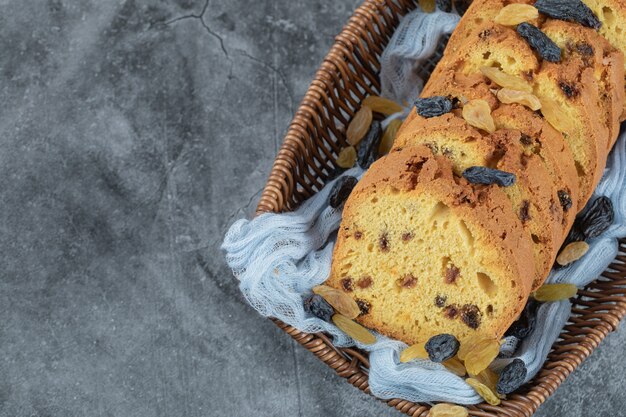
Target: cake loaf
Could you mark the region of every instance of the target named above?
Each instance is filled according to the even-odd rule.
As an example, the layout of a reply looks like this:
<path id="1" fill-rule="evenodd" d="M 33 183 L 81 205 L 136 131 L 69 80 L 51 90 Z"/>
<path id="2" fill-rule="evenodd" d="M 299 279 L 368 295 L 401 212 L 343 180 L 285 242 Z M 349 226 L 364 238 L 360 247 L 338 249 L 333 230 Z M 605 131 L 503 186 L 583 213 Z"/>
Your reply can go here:
<path id="1" fill-rule="evenodd" d="M 578 3 L 585 16 L 556 16 L 548 7 L 556 0 L 475 0 L 453 33 L 442 58 L 424 88 L 421 98 L 444 97 L 454 104 L 452 111 L 421 115 L 414 109 L 400 128 L 390 153 L 371 165 L 346 202 L 327 284 L 348 294 L 367 308 L 356 320 L 367 327 L 410 344 L 421 343 L 438 334 L 451 334 L 461 341 L 476 334 L 500 338 L 521 312 L 531 292 L 545 281 L 578 211 L 585 206 L 603 174 L 608 154 L 619 133 L 619 124 L 625 117 L 624 56 L 626 33 L 620 26 L 626 21 L 626 4 L 619 0 L 583 0 L 590 8 Z M 539 12 L 527 20 L 510 22 L 502 18 L 501 10 L 514 3 L 536 5 Z M 515 181 L 479 180 L 466 175 L 468 169 L 514 176 Z M 464 111 L 479 103 L 480 115 L 471 117 Z"/>

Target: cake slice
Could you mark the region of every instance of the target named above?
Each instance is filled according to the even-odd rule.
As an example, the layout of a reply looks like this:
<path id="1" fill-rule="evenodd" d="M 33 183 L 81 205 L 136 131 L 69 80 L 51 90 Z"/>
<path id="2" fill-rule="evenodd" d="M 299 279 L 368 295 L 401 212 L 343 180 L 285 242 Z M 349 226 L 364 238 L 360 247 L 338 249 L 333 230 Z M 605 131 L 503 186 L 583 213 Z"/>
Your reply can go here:
<path id="1" fill-rule="evenodd" d="M 460 340 L 478 334 L 499 338 L 520 312 L 530 291 L 534 275 L 532 248 L 519 218 L 512 210 L 510 200 L 499 185 L 473 185 L 455 174 L 448 158 L 433 155 L 427 146 L 410 146 L 395 150 L 372 165 L 346 202 L 334 252 L 331 273 L 326 284 L 346 292 L 366 308 L 357 320 L 365 326 L 410 344 L 427 341 L 433 335 L 448 333 Z"/>

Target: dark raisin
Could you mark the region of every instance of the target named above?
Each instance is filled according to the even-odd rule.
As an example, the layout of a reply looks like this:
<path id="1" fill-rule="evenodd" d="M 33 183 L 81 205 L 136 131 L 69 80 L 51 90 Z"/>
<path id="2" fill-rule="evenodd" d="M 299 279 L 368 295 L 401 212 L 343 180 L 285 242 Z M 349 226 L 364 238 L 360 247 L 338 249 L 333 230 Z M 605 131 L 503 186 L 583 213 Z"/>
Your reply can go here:
<path id="1" fill-rule="evenodd" d="M 447 298 L 446 296 L 438 295 L 435 298 L 435 306 L 442 308 L 444 307 L 447 300 Z"/>
<path id="2" fill-rule="evenodd" d="M 534 6 L 542 13 L 556 19 L 569 21 L 579 23 L 583 25 L 597 30 L 601 27 L 602 23 L 590 8 L 584 4 L 581 0 L 538 0 Z"/>
<path id="3" fill-rule="evenodd" d="M 471 183 L 476 184 L 486 184 L 484 185 L 496 184 L 505 187 L 513 185 L 516 181 L 516 177 L 514 174 L 499 170 L 480 166 L 474 166 L 466 169 L 462 174 L 465 179 Z"/>
<path id="4" fill-rule="evenodd" d="M 454 5 L 455 9 L 460 16 L 463 16 L 469 7 L 471 3 L 471 0 L 454 0 Z"/>
<path id="5" fill-rule="evenodd" d="M 524 22 L 518 25 L 517 30 L 518 34 L 524 38 L 535 51 L 545 60 L 552 62 L 560 62 L 561 58 L 561 50 L 549 37 L 538 28 L 526 22 Z"/>
<path id="6" fill-rule="evenodd" d="M 341 280 L 341 285 L 345 292 L 352 292 L 353 290 L 353 282 L 351 278 L 345 278 Z"/>
<path id="7" fill-rule="evenodd" d="M 438 96 L 434 96 L 427 98 L 420 98 L 416 100 L 415 104 L 417 113 L 421 116 L 427 118 L 436 117 L 448 113 L 452 110 L 452 101 L 448 97 Z"/>
<path id="8" fill-rule="evenodd" d="M 594 52 L 594 50 L 592 46 L 586 43 L 580 43 L 576 45 L 576 51 L 580 54 L 584 56 L 593 56 Z"/>
<path id="9" fill-rule="evenodd" d="M 388 252 L 389 250 L 389 246 L 388 235 L 385 233 L 384 233 L 380 236 L 379 241 L 379 247 L 382 252 Z"/>
<path id="10" fill-rule="evenodd" d="M 426 344 L 425 347 L 431 361 L 440 363 L 455 356 L 459 349 L 460 345 L 459 341 L 453 335 L 447 334 L 441 334 L 430 338 Z"/>
<path id="11" fill-rule="evenodd" d="M 315 294 L 306 298 L 305 299 L 303 305 L 306 312 L 325 321 L 330 322 L 332 317 L 335 312 L 332 306 L 322 297 L 319 295 Z"/>
<path id="12" fill-rule="evenodd" d="M 403 233 L 401 238 L 403 242 L 407 242 L 413 239 L 413 234 L 410 232 L 407 232 Z"/>
<path id="13" fill-rule="evenodd" d="M 579 90 L 574 86 L 565 82 L 566 81 L 561 81 L 560 80 L 559 85 L 561 89 L 566 96 L 567 98 L 571 98 L 575 97 L 579 95 Z"/>
<path id="14" fill-rule="evenodd" d="M 439 152 L 439 148 L 437 144 L 430 143 L 426 143 L 425 146 L 429 148 L 433 154 L 437 154 Z"/>
<path id="15" fill-rule="evenodd" d="M 454 304 L 447 306 L 444 310 L 444 316 L 450 319 L 454 319 L 458 316 L 459 312 L 458 306 Z"/>
<path id="16" fill-rule="evenodd" d="M 480 325 L 481 321 L 481 314 L 479 309 L 476 305 L 466 304 L 461 309 L 461 320 L 469 327 L 473 329 L 477 329 Z"/>
<path id="17" fill-rule="evenodd" d="M 520 316 L 510 327 L 506 332 L 504 336 L 513 336 L 521 340 L 528 336 L 535 326 L 537 317 L 536 316 L 537 310 L 540 304 L 535 300 L 530 297 Z"/>
<path id="18" fill-rule="evenodd" d="M 524 225 L 527 221 L 531 219 L 530 212 L 530 201 L 526 200 L 524 200 L 521 205 L 519 213 L 519 217 L 521 221 Z"/>
<path id="19" fill-rule="evenodd" d="M 526 146 L 528 146 L 532 145 L 533 141 L 531 137 L 529 135 L 525 134 L 522 133 L 520 137 L 520 143 L 521 143 Z"/>
<path id="20" fill-rule="evenodd" d="M 482 31 L 479 33 L 479 38 L 483 40 L 488 38 L 491 34 L 492 33 L 491 30 L 487 29 Z"/>
<path id="21" fill-rule="evenodd" d="M 374 120 L 365 136 L 361 141 L 358 147 L 357 156 L 357 162 L 362 169 L 368 169 L 377 158 L 379 145 L 383 134 L 380 121 Z"/>
<path id="22" fill-rule="evenodd" d="M 360 299 L 356 299 L 356 302 L 360 310 L 360 316 L 365 315 L 369 313 L 371 308 L 371 304 L 365 300 Z"/>
<path id="23" fill-rule="evenodd" d="M 436 4 L 439 9 L 445 12 L 450 12 L 452 9 L 452 0 L 436 0 Z"/>
<path id="24" fill-rule="evenodd" d="M 489 315 L 491 315 L 493 312 L 493 307 L 492 305 L 488 305 L 486 309 L 486 313 Z"/>
<path id="25" fill-rule="evenodd" d="M 356 185 L 358 181 L 355 177 L 351 176 L 345 176 L 338 179 L 333 186 L 330 194 L 329 201 L 329 205 L 333 208 L 338 208 L 342 206 L 345 202 L 352 191 Z"/>
<path id="26" fill-rule="evenodd" d="M 372 278 L 368 276 L 364 277 L 363 277 L 357 281 L 357 286 L 362 289 L 363 289 L 367 288 L 371 286 L 373 282 Z"/>
<path id="27" fill-rule="evenodd" d="M 406 288 L 413 288 L 416 286 L 417 282 L 417 278 L 415 277 L 411 274 L 408 274 L 398 280 L 398 283 L 401 287 Z"/>
<path id="28" fill-rule="evenodd" d="M 604 196 L 602 196 L 594 200 L 583 212 L 576 220 L 586 240 L 600 236 L 603 232 L 607 230 L 613 222 L 614 218 L 614 212 L 613 205 L 610 199 Z"/>
<path id="29" fill-rule="evenodd" d="M 496 387 L 497 394 L 509 394 L 515 391 L 523 384 L 527 374 L 527 370 L 523 361 L 519 359 L 515 359 L 505 367 L 500 374 Z"/>
<path id="30" fill-rule="evenodd" d="M 357 230 L 354 234 L 355 241 L 356 240 L 360 240 L 362 237 L 362 232 L 358 231 Z"/>
<path id="31" fill-rule="evenodd" d="M 562 207 L 565 212 L 567 212 L 572 206 L 572 201 L 571 197 L 567 191 L 563 190 L 559 190 L 558 193 L 559 200 Z"/>
<path id="32" fill-rule="evenodd" d="M 444 282 L 447 284 L 451 284 L 455 283 L 460 274 L 460 270 L 457 266 L 452 265 L 448 267 L 447 266 L 445 273 Z"/>

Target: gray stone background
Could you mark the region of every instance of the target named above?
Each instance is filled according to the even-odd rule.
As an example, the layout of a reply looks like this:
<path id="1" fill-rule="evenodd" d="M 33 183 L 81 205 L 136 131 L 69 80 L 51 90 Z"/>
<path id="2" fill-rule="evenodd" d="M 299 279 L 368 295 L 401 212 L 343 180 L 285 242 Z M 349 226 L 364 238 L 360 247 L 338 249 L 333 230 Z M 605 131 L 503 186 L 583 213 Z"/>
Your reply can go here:
<path id="1" fill-rule="evenodd" d="M 0 262 L 0 416 L 19 416 L 397 416 L 401 415 L 342 381 L 333 372 L 244 303 L 219 249 L 224 232 L 235 219 L 251 215 L 289 122 L 319 63 L 359 0 L 126 0 L 0 0 Z M 539 416 L 617 416 L 626 414 L 624 343 L 626 334 L 625 327 L 611 335 L 540 411 Z"/>

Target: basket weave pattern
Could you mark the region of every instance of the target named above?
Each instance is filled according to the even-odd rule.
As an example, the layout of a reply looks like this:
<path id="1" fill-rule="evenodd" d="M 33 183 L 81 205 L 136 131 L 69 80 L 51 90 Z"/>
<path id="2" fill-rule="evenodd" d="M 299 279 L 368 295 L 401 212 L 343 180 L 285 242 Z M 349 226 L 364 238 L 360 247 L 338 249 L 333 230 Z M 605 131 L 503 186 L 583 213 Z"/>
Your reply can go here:
<path id="1" fill-rule="evenodd" d="M 275 162 L 257 208 L 257 214 L 265 212 L 280 212 L 292 210 L 320 189 L 336 169 L 335 159 L 340 149 L 346 145 L 344 132 L 350 120 L 365 97 L 380 92 L 378 76 L 380 68 L 379 59 L 401 17 L 418 6 L 416 1 L 400 0 L 366 0 L 355 12 L 339 35 L 312 82 L 290 126 Z M 573 302 L 572 314 L 542 369 L 534 379 L 498 406 L 494 406 L 484 403 L 469 407 L 471 416 L 509 416 L 513 417 L 530 416 L 584 360 L 610 332 L 615 330 L 626 313 L 626 239 L 621 239 L 619 255 L 602 276 L 581 291 Z M 306 334 L 278 320 L 274 320 L 277 325 L 353 385 L 369 394 L 368 377 L 369 362 L 366 353 L 356 349 L 335 347 L 329 338 L 322 334 Z M 426 404 L 418 404 L 399 399 L 386 401 L 391 406 L 408 415 L 426 417 L 430 407 Z"/>

